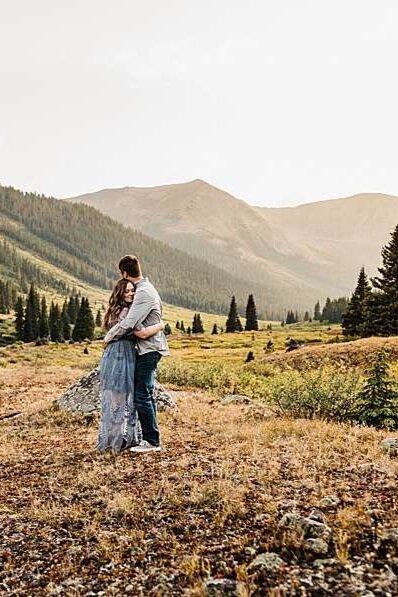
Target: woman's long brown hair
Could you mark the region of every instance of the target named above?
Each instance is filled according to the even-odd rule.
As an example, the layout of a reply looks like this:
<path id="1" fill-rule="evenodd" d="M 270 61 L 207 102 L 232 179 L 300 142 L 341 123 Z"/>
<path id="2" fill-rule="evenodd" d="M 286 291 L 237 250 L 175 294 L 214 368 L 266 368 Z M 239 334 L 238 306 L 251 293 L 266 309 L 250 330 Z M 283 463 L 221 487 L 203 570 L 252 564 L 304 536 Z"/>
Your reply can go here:
<path id="1" fill-rule="evenodd" d="M 116 282 L 113 288 L 109 301 L 108 307 L 104 319 L 104 326 L 107 331 L 117 322 L 120 312 L 125 305 L 124 300 L 124 294 L 126 290 L 127 285 L 129 281 L 125 279 L 121 279 Z"/>

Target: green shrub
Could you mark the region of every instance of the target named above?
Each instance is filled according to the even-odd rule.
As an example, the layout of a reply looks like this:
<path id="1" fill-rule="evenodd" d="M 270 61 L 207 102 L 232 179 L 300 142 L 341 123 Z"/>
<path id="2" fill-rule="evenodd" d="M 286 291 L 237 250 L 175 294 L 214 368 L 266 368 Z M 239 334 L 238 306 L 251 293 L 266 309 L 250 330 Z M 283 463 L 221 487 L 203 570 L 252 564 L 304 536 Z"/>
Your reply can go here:
<path id="1" fill-rule="evenodd" d="M 276 375 L 269 380 L 268 387 L 267 401 L 273 405 L 281 415 L 290 416 L 296 418 L 320 418 L 328 420 L 341 421 L 351 420 L 356 409 L 358 391 L 361 386 L 361 379 L 359 374 L 343 367 L 338 368 L 328 365 L 306 371 L 289 370 Z"/>

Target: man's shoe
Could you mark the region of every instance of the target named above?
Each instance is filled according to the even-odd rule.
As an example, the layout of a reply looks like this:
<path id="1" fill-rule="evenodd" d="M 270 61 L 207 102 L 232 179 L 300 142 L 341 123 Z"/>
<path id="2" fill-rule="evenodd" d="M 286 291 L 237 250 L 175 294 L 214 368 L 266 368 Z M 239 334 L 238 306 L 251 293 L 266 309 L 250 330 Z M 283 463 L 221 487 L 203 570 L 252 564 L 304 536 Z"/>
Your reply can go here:
<path id="1" fill-rule="evenodd" d="M 133 446 L 130 448 L 130 452 L 135 453 L 140 453 L 157 452 L 161 451 L 161 446 L 155 446 L 151 444 L 147 441 L 146 440 L 142 440 L 137 446 Z"/>

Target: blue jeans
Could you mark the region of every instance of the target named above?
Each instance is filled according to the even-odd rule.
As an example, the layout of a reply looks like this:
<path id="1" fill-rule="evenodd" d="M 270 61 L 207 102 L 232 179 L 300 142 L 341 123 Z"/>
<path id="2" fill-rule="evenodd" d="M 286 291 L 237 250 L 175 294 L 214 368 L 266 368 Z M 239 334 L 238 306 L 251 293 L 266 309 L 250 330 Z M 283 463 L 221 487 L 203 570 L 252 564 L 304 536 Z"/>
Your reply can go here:
<path id="1" fill-rule="evenodd" d="M 160 443 L 160 435 L 157 420 L 157 414 L 156 403 L 154 399 L 154 388 L 156 368 L 162 356 L 157 352 L 151 352 L 141 355 L 137 355 L 135 371 L 134 396 L 134 401 L 142 429 L 143 439 L 157 447 Z"/>

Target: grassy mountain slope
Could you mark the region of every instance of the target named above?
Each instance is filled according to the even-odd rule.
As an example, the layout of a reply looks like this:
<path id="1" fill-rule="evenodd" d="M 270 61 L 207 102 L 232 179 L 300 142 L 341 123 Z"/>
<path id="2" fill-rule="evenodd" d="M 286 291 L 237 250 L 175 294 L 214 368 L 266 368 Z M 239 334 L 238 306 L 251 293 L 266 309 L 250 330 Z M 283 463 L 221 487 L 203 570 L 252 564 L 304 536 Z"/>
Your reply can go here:
<path id="1" fill-rule="evenodd" d="M 10 247 L 16 248 L 19 255 L 24 251 L 24 260 L 40 260 L 42 270 L 53 271 L 53 279 L 47 280 L 46 285 L 50 290 L 55 288 L 58 275 L 71 277 L 70 286 L 78 283 L 100 289 L 110 288 L 113 279 L 117 278 L 117 261 L 123 254 L 134 253 L 140 257 L 146 272 L 159 289 L 164 301 L 178 306 L 212 312 L 226 312 L 232 292 L 236 294 L 243 303 L 250 291 L 255 292 L 259 290 L 258 286 L 248 289 L 246 285 L 229 274 L 198 259 L 118 223 L 91 207 L 21 192 L 9 187 L 0 187 L 0 235 Z M 8 267 L 5 258 L 1 264 L 3 275 L 20 283 L 20 262 L 15 259 L 12 267 Z"/>
<path id="2" fill-rule="evenodd" d="M 327 296 L 348 295 L 352 290 L 360 267 L 364 264 L 372 275 L 379 263 L 381 247 L 389 241 L 389 233 L 398 222 L 398 197 L 376 194 L 364 194 L 342 199 L 323 201 L 290 208 L 260 208 L 254 207 L 200 180 L 188 183 L 148 188 L 127 187 L 119 189 L 109 189 L 77 197 L 72 200 L 94 206 L 120 220 L 133 224 L 141 230 L 194 255 L 199 255 L 229 272 L 238 272 L 242 277 L 260 282 L 267 290 L 270 304 L 311 306 L 318 298 L 323 299 Z"/>

